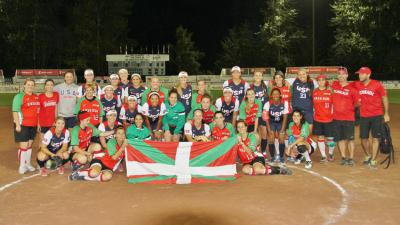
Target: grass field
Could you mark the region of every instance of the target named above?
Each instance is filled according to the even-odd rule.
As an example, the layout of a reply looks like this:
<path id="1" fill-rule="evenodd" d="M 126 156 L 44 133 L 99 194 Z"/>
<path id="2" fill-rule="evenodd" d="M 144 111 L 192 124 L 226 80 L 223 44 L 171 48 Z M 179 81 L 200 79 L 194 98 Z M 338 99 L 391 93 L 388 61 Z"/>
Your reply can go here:
<path id="1" fill-rule="evenodd" d="M 12 100 L 15 93 L 1 93 L 0 96 L 0 106 L 11 106 L 12 104 Z M 389 102 L 392 103 L 396 104 L 400 104 L 400 90 L 398 89 L 390 89 L 392 90 L 388 90 Z M 214 100 L 219 96 L 222 96 L 222 90 L 212 90 L 214 91 L 210 91 L 212 96 Z"/>

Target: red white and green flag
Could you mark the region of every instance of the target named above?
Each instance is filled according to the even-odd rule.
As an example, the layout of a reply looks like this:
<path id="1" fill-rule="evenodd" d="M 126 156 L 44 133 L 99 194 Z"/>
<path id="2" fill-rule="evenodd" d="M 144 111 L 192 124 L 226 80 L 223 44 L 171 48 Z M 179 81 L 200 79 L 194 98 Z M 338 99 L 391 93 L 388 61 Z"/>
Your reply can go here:
<path id="1" fill-rule="evenodd" d="M 129 144 L 126 149 L 125 156 L 127 171 L 127 175 L 130 183 L 177 184 L 204 183 L 230 181 L 234 180 L 238 177 L 236 167 L 236 161 L 237 153 L 236 146 L 237 138 L 230 138 L 224 141 L 202 142 L 166 142 L 144 141 L 128 141 Z"/>

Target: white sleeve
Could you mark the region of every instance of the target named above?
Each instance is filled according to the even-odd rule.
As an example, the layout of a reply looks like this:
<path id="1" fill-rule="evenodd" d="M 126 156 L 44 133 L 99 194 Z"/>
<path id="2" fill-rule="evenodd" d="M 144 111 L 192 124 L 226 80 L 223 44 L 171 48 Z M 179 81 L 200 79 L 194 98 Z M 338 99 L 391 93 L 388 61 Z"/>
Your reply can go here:
<path id="1" fill-rule="evenodd" d="M 210 137 L 211 133 L 210 134 L 210 129 L 209 125 L 205 124 L 204 123 L 205 135 L 206 137 Z"/>
<path id="2" fill-rule="evenodd" d="M 167 112 L 166 107 L 164 103 L 162 103 L 160 107 L 160 116 L 164 116 Z"/>
<path id="3" fill-rule="evenodd" d="M 126 107 L 122 106 L 120 111 L 119 118 L 121 120 L 126 120 L 125 112 L 125 108 Z"/>
<path id="4" fill-rule="evenodd" d="M 103 93 L 103 92 L 100 86 L 99 85 L 95 86 L 98 88 L 97 91 L 96 95 L 97 93 L 97 97 L 99 97 L 100 99 L 100 97 Z"/>
<path id="5" fill-rule="evenodd" d="M 225 82 L 224 80 L 223 87 L 224 88 L 230 85 L 228 85 L 228 80 L 226 80 Z"/>
<path id="6" fill-rule="evenodd" d="M 138 114 L 139 113 L 143 113 L 143 111 L 142 106 L 138 104 L 137 107 Z"/>
<path id="7" fill-rule="evenodd" d="M 69 143 L 70 141 L 70 135 L 69 130 L 66 130 L 65 134 L 65 138 L 63 142 L 65 144 Z"/>
<path id="8" fill-rule="evenodd" d="M 105 128 L 104 123 L 101 123 L 98 128 L 99 131 L 104 132 L 105 132 Z"/>
<path id="9" fill-rule="evenodd" d="M 244 93 L 246 93 L 250 86 L 248 82 L 245 82 L 244 89 Z"/>
<path id="10" fill-rule="evenodd" d="M 319 86 L 317 81 L 313 79 L 314 89 L 317 89 Z"/>
<path id="11" fill-rule="evenodd" d="M 121 107 L 122 105 L 121 97 L 119 96 L 117 96 L 117 107 Z"/>
<path id="12" fill-rule="evenodd" d="M 77 97 L 79 97 L 79 98 L 83 96 L 83 89 L 82 85 L 80 85 L 77 90 Z"/>
<path id="13" fill-rule="evenodd" d="M 221 98 L 218 98 L 215 103 L 215 106 L 218 111 L 221 110 L 222 106 L 222 102 Z"/>
<path id="14" fill-rule="evenodd" d="M 239 104 L 240 106 L 239 101 L 238 99 L 234 99 L 237 101 L 235 101 L 235 105 L 234 112 L 240 111 L 239 110 Z"/>
<path id="15" fill-rule="evenodd" d="M 283 114 L 288 114 L 289 112 L 289 106 L 288 101 L 285 101 L 284 104 L 284 109 Z"/>
<path id="16" fill-rule="evenodd" d="M 264 105 L 263 110 L 268 112 L 270 107 L 270 103 L 268 102 L 267 101 Z M 288 102 L 286 101 L 285 101 L 286 103 Z M 285 106 L 286 108 L 286 105 Z"/>
<path id="17" fill-rule="evenodd" d="M 264 80 L 264 83 L 267 88 L 268 86 L 270 81 L 268 80 Z"/>
<path id="18" fill-rule="evenodd" d="M 42 142 L 43 144 L 47 146 L 50 142 L 53 136 L 51 131 L 49 129 L 44 135 Z"/>
<path id="19" fill-rule="evenodd" d="M 128 87 L 122 89 L 123 96 L 129 97 L 128 92 Z"/>
<path id="20" fill-rule="evenodd" d="M 149 116 L 149 111 L 148 113 L 149 109 L 148 103 L 144 103 L 144 106 L 143 104 L 142 109 L 143 115 L 148 116 Z"/>
<path id="21" fill-rule="evenodd" d="M 286 81 L 288 81 L 291 86 L 292 86 L 296 78 L 287 78 Z"/>
<path id="22" fill-rule="evenodd" d="M 188 123 L 185 123 L 184 130 L 185 135 L 191 135 L 192 137 L 192 126 L 190 122 L 186 122 Z"/>

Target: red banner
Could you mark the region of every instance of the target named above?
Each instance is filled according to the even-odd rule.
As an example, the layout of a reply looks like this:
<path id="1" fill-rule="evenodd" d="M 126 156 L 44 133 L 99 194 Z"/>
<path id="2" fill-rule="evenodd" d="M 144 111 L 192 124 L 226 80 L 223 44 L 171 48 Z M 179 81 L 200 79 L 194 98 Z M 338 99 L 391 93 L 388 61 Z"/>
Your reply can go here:
<path id="1" fill-rule="evenodd" d="M 15 74 L 17 75 L 15 76 L 63 76 L 66 71 L 75 71 L 72 69 L 25 69 L 21 70 L 17 69 Z"/>

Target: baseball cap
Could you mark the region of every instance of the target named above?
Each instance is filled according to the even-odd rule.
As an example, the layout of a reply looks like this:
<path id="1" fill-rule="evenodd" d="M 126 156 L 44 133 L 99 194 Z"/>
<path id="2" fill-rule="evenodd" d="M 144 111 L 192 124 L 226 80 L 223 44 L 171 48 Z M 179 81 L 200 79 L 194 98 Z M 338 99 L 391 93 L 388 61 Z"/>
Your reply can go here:
<path id="1" fill-rule="evenodd" d="M 158 95 L 156 96 L 160 97 L 160 94 L 158 92 L 154 91 L 150 93 L 149 96 L 150 97 L 154 95 Z"/>
<path id="2" fill-rule="evenodd" d="M 90 118 L 90 113 L 89 113 L 85 111 L 81 112 L 80 112 L 78 116 L 79 121 L 81 121 L 85 119 Z"/>
<path id="3" fill-rule="evenodd" d="M 117 111 L 113 109 L 109 111 L 106 113 L 106 116 L 113 115 L 117 115 Z"/>
<path id="4" fill-rule="evenodd" d="M 137 97 L 133 95 L 131 95 L 128 97 L 128 101 L 132 101 L 131 100 L 137 101 Z"/>
<path id="5" fill-rule="evenodd" d="M 356 72 L 354 73 L 359 74 L 371 74 L 372 72 L 370 68 L 368 67 L 362 67 Z"/>
<path id="6" fill-rule="evenodd" d="M 110 80 L 117 79 L 119 79 L 119 76 L 116 74 L 111 74 L 110 76 Z"/>
<path id="7" fill-rule="evenodd" d="M 327 76 L 325 74 L 321 74 L 315 78 L 318 80 L 321 79 L 327 79 Z"/>
<path id="8" fill-rule="evenodd" d="M 178 77 L 188 77 L 188 73 L 185 71 L 181 71 L 180 73 L 179 71 Z"/>
<path id="9" fill-rule="evenodd" d="M 238 66 L 234 66 L 233 68 L 232 66 L 231 72 L 238 71 L 236 72 L 241 72 L 241 68 Z"/>
<path id="10" fill-rule="evenodd" d="M 131 78 L 135 77 L 136 76 L 140 79 L 141 79 L 141 75 L 137 73 L 133 73 L 131 76 Z"/>
<path id="11" fill-rule="evenodd" d="M 229 92 L 233 93 L 233 92 L 232 88 L 228 86 L 229 87 L 224 87 L 223 92 L 226 93 L 224 92 Z"/>

